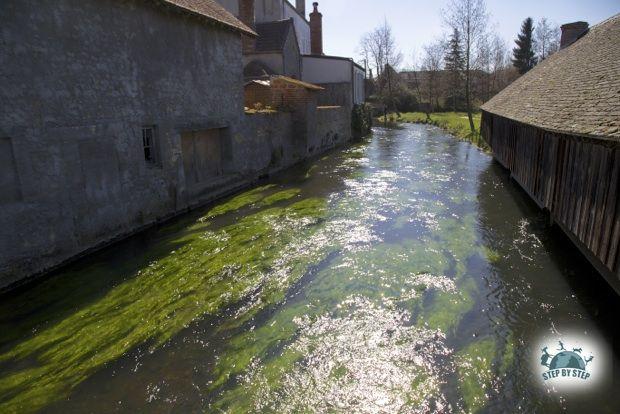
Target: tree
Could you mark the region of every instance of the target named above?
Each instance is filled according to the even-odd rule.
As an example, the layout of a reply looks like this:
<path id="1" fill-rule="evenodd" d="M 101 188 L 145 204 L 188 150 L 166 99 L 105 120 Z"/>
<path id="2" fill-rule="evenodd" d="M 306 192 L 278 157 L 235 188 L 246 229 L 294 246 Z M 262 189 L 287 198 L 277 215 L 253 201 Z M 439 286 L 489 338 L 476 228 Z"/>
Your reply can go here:
<path id="1" fill-rule="evenodd" d="M 396 68 L 402 63 L 402 55 L 398 49 L 391 27 L 386 19 L 382 24 L 370 32 L 365 34 L 361 39 L 359 49 L 362 56 L 370 62 L 371 68 L 373 66 L 378 77 L 382 75 L 387 65 Z"/>
<path id="2" fill-rule="evenodd" d="M 543 60 L 554 53 L 559 49 L 561 32 L 558 26 L 550 23 L 546 18 L 542 18 L 536 26 L 534 33 L 534 42 L 539 62 Z"/>
<path id="3" fill-rule="evenodd" d="M 457 110 L 459 98 L 462 96 L 462 82 L 463 78 L 464 62 L 461 41 L 458 28 L 454 28 L 452 34 L 449 39 L 446 48 L 446 53 L 444 58 L 445 68 L 449 73 L 449 89 L 447 98 L 451 101 L 453 111 Z"/>
<path id="4" fill-rule="evenodd" d="M 426 92 L 428 97 L 430 112 L 434 111 L 433 101 L 435 103 L 435 107 L 439 106 L 439 73 L 442 68 L 442 64 L 444 49 L 442 42 L 436 41 L 423 47 L 424 52 L 422 62 L 422 68 L 428 75 L 428 81 L 426 84 Z"/>
<path id="5" fill-rule="evenodd" d="M 467 111 L 471 132 L 475 133 L 476 131 L 473 119 L 472 96 L 472 72 L 475 68 L 475 63 L 476 49 L 479 42 L 486 34 L 488 22 L 488 16 L 484 0 L 451 0 L 447 9 L 443 13 L 445 21 L 450 28 L 458 30 L 462 38 L 462 42 L 464 63 L 465 85 L 465 96 Z"/>
<path id="6" fill-rule="evenodd" d="M 512 60 L 513 64 L 518 70 L 520 74 L 525 74 L 535 66 L 537 62 L 533 47 L 533 19 L 529 17 L 523 21 L 521 28 L 521 32 L 515 42 L 517 46 L 513 50 L 513 58 Z"/>
<path id="7" fill-rule="evenodd" d="M 429 106 L 423 105 L 422 106 L 423 96 L 420 84 L 419 74 L 420 68 L 418 65 L 418 58 L 415 49 L 412 54 L 412 59 L 411 72 L 414 78 L 414 88 L 416 93 L 418 104 L 419 109 L 425 113 L 427 120 L 431 121 Z"/>
<path id="8" fill-rule="evenodd" d="M 492 45 L 490 41 L 490 36 L 487 35 L 480 39 L 478 43 L 478 50 L 476 58 L 476 66 L 480 69 L 476 74 L 475 78 L 476 78 L 474 96 L 484 102 L 488 100 L 491 92 L 492 56 L 493 52 L 492 49 Z"/>
<path id="9" fill-rule="evenodd" d="M 496 94 L 504 88 L 511 80 L 508 76 L 507 72 L 510 64 L 509 61 L 509 56 L 508 47 L 506 43 L 499 35 L 495 34 L 491 42 L 491 79 L 490 90 L 492 95 Z"/>

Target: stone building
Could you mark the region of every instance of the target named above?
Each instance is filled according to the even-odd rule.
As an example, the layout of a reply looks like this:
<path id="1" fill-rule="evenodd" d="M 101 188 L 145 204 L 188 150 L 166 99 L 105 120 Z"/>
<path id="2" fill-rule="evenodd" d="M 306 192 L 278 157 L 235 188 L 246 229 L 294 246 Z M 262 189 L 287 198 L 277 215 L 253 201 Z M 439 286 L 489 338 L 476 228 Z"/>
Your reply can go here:
<path id="1" fill-rule="evenodd" d="M 492 149 L 494 156 L 539 206 L 548 212 L 551 219 L 563 231 L 616 290 L 620 294 L 620 34 L 620 13 L 589 29 L 587 24 L 580 22 L 563 26 L 561 50 L 543 61 L 482 106 L 482 134 Z"/>
<path id="2" fill-rule="evenodd" d="M 0 289 L 35 273 L 48 270 L 73 258 L 248 184 L 258 177 L 287 166 L 351 138 L 350 115 L 336 110 L 318 112 L 315 103 L 292 113 L 245 115 L 244 108 L 242 39 L 254 40 L 256 33 L 213 0 L 80 0 L 3 0 L 0 16 L 0 42 L 2 49 L 0 71 L 0 265 Z"/>
<path id="3" fill-rule="evenodd" d="M 279 74 L 297 79 L 301 79 L 301 71 L 302 73 L 299 45 L 292 20 L 281 20 L 272 22 L 260 23 L 255 25 L 255 29 L 258 37 L 254 42 L 254 46 L 251 52 L 244 53 L 244 75 L 247 80 L 259 78 L 266 75 Z"/>
<path id="4" fill-rule="evenodd" d="M 319 95 L 319 105 L 335 105 L 344 106 L 350 109 L 355 105 L 365 102 L 365 69 L 354 62 L 351 58 L 335 56 L 325 56 L 323 48 L 323 16 L 318 9 L 318 3 L 314 1 L 312 13 L 306 16 L 305 0 L 297 0 L 295 6 L 286 0 L 220 0 L 220 4 L 259 34 L 256 40 L 246 38 L 246 47 L 244 47 L 244 75 L 246 80 L 266 78 L 271 75 L 284 75 L 322 86 L 323 90 Z"/>

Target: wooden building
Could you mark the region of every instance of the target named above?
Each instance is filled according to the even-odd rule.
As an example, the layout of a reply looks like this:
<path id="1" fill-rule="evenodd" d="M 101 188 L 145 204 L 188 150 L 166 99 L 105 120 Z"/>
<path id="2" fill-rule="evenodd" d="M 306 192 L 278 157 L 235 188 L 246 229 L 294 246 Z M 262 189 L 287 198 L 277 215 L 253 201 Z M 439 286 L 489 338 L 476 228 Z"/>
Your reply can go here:
<path id="1" fill-rule="evenodd" d="M 548 211 L 552 220 L 565 232 L 616 291 L 620 294 L 620 193 L 620 14 L 588 29 L 587 23 L 580 22 L 564 26 L 561 50 L 542 62 L 488 102 L 482 108 L 482 134 L 492 149 L 494 156 L 540 207 Z"/>

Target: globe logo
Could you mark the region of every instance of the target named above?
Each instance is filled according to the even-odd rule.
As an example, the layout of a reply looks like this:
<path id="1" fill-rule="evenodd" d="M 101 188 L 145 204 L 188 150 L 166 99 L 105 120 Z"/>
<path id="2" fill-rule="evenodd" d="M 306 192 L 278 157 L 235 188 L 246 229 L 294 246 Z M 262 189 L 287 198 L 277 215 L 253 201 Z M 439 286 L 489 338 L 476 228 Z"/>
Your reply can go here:
<path id="1" fill-rule="evenodd" d="M 564 351 L 555 355 L 552 359 L 548 369 L 573 368 L 585 370 L 586 365 L 582 357 L 574 352 L 568 351 Z"/>
<path id="2" fill-rule="evenodd" d="M 545 381 L 564 377 L 586 380 L 590 378 L 590 374 L 587 370 L 587 366 L 594 358 L 593 354 L 584 359 L 582 348 L 572 348 L 572 350 L 566 349 L 565 345 L 562 341 L 558 341 L 559 348 L 556 349 L 557 353 L 551 354 L 548 346 L 541 349 L 542 353 L 540 363 L 549 369 L 541 375 Z"/>

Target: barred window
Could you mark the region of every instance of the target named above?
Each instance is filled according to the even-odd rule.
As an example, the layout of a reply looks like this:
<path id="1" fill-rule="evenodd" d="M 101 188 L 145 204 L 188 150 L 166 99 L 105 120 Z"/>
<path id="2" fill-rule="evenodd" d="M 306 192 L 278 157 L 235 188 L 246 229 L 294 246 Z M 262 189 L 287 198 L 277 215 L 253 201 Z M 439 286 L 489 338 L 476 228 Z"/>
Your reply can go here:
<path id="1" fill-rule="evenodd" d="M 142 127 L 142 135 L 144 155 L 145 160 L 149 163 L 156 163 L 155 150 L 155 127 L 152 126 Z"/>

